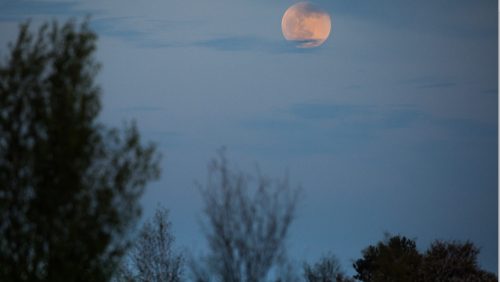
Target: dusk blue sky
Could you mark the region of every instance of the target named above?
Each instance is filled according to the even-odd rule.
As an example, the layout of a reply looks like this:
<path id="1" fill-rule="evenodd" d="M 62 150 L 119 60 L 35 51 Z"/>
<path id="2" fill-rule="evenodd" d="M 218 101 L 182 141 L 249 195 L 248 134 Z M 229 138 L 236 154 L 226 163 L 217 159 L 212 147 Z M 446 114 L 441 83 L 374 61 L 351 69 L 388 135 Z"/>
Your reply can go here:
<path id="1" fill-rule="evenodd" d="M 318 0 L 312 2 L 330 14 L 332 21 L 331 37 L 321 46 L 313 49 L 299 49 L 285 41 L 281 33 L 281 18 L 286 9 L 297 1 L 281 0 L 44 1 L 0 1 L 0 56 L 7 56 L 7 43 L 16 38 L 19 22 L 31 18 L 34 27 L 45 20 L 91 17 L 91 27 L 99 34 L 97 58 L 103 65 L 98 77 L 103 93 L 102 122 L 119 127 L 123 121 L 135 119 L 144 138 L 156 142 L 163 156 L 161 180 L 149 185 L 143 199 L 144 217 L 150 216 L 159 203 L 169 208 L 177 247 L 197 254 L 204 250 L 205 243 L 199 224 L 203 212 L 196 182 L 204 183 L 207 177 L 207 164 L 221 146 L 226 146 L 229 162 L 240 169 L 251 172 L 257 164 L 262 172 L 273 177 L 282 177 L 288 172 L 291 184 L 302 187 L 301 198 L 288 243 L 291 256 L 298 262 L 317 259 L 320 255 L 332 252 L 339 258 L 345 270 L 350 274 L 352 260 L 359 258 L 363 248 L 382 239 L 385 231 L 414 238 L 422 251 L 434 239 L 471 240 L 481 248 L 480 264 L 488 270 L 497 272 L 498 228 L 498 27 L 498 2 L 493 0 L 394 1 L 342 0 Z"/>

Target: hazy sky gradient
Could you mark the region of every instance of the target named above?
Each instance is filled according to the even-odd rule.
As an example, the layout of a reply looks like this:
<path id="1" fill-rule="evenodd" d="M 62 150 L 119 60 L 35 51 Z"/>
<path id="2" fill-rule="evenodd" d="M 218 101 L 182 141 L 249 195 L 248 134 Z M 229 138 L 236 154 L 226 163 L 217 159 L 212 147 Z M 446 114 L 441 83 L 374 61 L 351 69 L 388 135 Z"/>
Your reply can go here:
<path id="1" fill-rule="evenodd" d="M 497 272 L 498 227 L 497 144 L 498 84 L 497 1 L 407 1 L 317 0 L 315 4 L 330 13 L 332 24 L 330 38 L 319 48 L 307 50 L 295 48 L 284 40 L 281 33 L 281 15 L 294 1 L 234 0 L 104 1 L 0 1 L 0 56 L 7 56 L 6 43 L 15 39 L 18 23 L 30 17 L 34 24 L 53 18 L 81 17 L 91 13 L 91 25 L 99 35 L 97 59 L 104 65 L 98 79 L 104 93 L 102 121 L 119 126 L 123 120 L 136 119 L 145 138 L 156 142 L 164 156 L 162 179 L 150 186 L 144 198 L 145 216 L 151 215 L 158 201 L 170 209 L 178 245 L 196 253 L 203 250 L 204 242 L 198 223 L 201 213 L 201 204 L 195 182 L 205 183 L 207 162 L 223 144 L 227 147 L 229 160 L 241 169 L 250 171 L 258 164 L 263 172 L 279 178 L 288 171 L 291 182 L 302 186 L 303 194 L 289 242 L 292 258 L 312 260 L 330 251 L 340 258 L 344 268 L 351 272 L 351 260 L 359 258 L 361 249 L 382 239 L 384 231 L 416 238 L 418 246 L 424 250 L 433 239 L 473 240 L 481 249 L 480 262 L 486 269 Z"/>

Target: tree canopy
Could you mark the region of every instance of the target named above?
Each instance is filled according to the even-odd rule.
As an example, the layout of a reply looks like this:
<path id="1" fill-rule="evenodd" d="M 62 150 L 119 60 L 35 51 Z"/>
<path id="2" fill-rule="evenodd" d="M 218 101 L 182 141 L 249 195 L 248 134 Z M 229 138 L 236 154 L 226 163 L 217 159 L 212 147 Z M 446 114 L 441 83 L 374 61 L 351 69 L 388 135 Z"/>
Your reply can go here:
<path id="1" fill-rule="evenodd" d="M 158 155 L 153 145 L 143 145 L 134 123 L 127 125 L 122 130 L 106 127 L 97 120 L 101 108 L 99 88 L 94 81 L 98 66 L 93 57 L 96 47 L 96 35 L 89 28 L 86 22 L 78 25 L 72 20 L 61 26 L 56 23 L 42 25 L 35 34 L 31 32 L 28 23 L 21 25 L 17 40 L 10 46 L 10 53 L 0 64 L 0 281 L 107 281 L 127 245 L 127 231 L 137 218 L 140 211 L 138 200 L 147 182 L 159 176 Z"/>
<path id="2" fill-rule="evenodd" d="M 384 281 L 388 282 L 393 281 L 410 281 L 413 276 L 417 271 L 421 258 L 421 256 L 416 248 L 416 242 L 403 236 L 394 236 L 383 242 L 379 242 L 376 246 L 370 246 L 363 250 L 363 258 L 357 260 L 353 266 L 357 273 L 354 277 L 359 280 L 369 282 Z"/>
<path id="3" fill-rule="evenodd" d="M 158 207 L 153 217 L 149 219 L 144 223 L 132 245 L 128 255 L 124 260 L 117 274 L 115 281 L 159 282 L 177 282 L 182 281 L 182 276 L 184 258 L 181 254 L 175 251 L 173 246 L 175 239 L 171 230 L 171 223 L 168 218 L 169 213 L 167 209 L 163 207 Z"/>
<path id="4" fill-rule="evenodd" d="M 414 240 L 399 236 L 391 236 L 373 246 L 369 246 L 362 251 L 363 257 L 355 261 L 353 266 L 357 274 L 353 277 L 359 280 L 367 282 L 390 281 L 410 281 L 421 282 L 428 281 L 432 282 L 453 281 L 497 281 L 496 276 L 492 273 L 481 269 L 477 262 L 477 257 L 480 251 L 475 245 L 468 241 L 464 243 L 456 241 L 447 242 L 438 240 L 433 242 L 429 248 L 423 254 L 418 251 Z"/>
<path id="5" fill-rule="evenodd" d="M 447 242 L 438 240 L 433 242 L 429 248 L 425 253 L 420 267 L 419 276 L 420 281 L 482 281 L 489 282 L 497 281 L 497 277 L 492 273 L 481 269 L 478 264 L 477 257 L 480 252 L 478 248 L 472 242 L 468 241 L 464 243 L 455 241 Z"/>

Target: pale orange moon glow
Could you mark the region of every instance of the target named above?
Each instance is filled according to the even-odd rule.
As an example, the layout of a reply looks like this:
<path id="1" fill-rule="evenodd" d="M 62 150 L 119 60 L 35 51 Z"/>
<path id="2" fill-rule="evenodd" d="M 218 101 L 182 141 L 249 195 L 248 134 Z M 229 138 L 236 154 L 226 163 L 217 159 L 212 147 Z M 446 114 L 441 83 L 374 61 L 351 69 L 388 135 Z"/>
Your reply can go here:
<path id="1" fill-rule="evenodd" d="M 297 42 L 297 47 L 304 48 L 310 48 L 319 46 L 324 43 L 330 34 L 331 26 L 331 20 L 328 13 L 319 9 L 310 3 L 308 2 L 299 2 L 289 7 L 285 12 L 282 18 L 281 26 L 283 35 L 286 40 Z"/>

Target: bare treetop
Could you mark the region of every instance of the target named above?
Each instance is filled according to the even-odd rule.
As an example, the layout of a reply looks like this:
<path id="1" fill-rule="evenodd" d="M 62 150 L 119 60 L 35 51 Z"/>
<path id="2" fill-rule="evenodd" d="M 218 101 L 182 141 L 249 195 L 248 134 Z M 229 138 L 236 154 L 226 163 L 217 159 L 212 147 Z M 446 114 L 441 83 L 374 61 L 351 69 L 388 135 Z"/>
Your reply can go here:
<path id="1" fill-rule="evenodd" d="M 268 276 L 270 270 L 284 259 L 285 251 L 285 240 L 291 223 L 294 218 L 297 198 L 297 191 L 290 189 L 287 179 L 281 180 L 274 180 L 259 174 L 252 176 L 230 169 L 222 152 L 219 159 L 213 160 L 209 167 L 209 177 L 207 185 L 201 189 L 204 201 L 204 210 L 206 221 L 204 226 L 209 246 L 210 253 L 207 259 L 208 274 L 201 275 L 208 278 L 199 281 L 206 281 L 214 278 L 219 281 L 261 281 Z"/>

